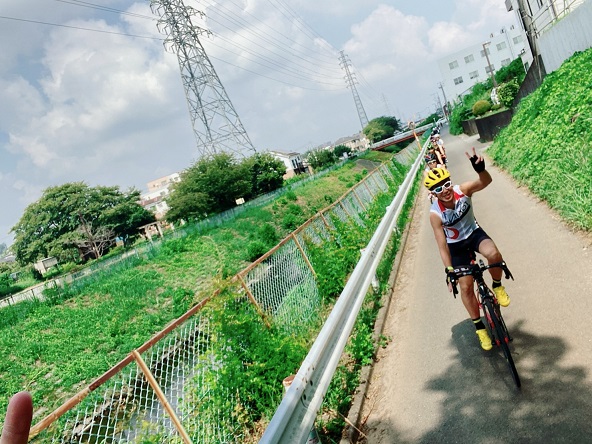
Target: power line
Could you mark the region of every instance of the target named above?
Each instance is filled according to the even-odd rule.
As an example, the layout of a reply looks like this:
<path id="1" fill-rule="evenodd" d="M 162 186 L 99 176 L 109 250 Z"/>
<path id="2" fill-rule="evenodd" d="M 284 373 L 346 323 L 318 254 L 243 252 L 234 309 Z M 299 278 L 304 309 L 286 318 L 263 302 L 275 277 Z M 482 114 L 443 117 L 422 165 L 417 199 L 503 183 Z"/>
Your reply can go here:
<path id="1" fill-rule="evenodd" d="M 156 37 L 135 35 L 133 34 L 123 33 L 112 31 L 101 30 L 81 27 L 54 23 L 48 22 L 39 21 L 27 19 L 23 19 L 14 17 L 2 16 L 0 14 L 0 19 L 4 19 L 9 20 L 25 22 L 38 24 L 54 26 L 72 29 L 81 30 L 100 33 L 118 35 L 132 37 L 155 40 L 162 41 L 165 39 Z"/>
<path id="2" fill-rule="evenodd" d="M 287 46 L 288 51 L 295 57 L 305 63 L 310 65 L 310 67 L 294 61 L 272 51 L 268 51 L 288 63 L 281 64 L 263 54 L 243 45 L 238 44 L 220 35 L 220 39 L 233 47 L 240 47 L 245 51 L 257 58 L 262 59 L 265 63 L 261 63 L 246 57 L 246 59 L 263 66 L 267 66 L 272 70 L 274 65 L 279 72 L 290 72 L 294 74 L 290 77 L 304 76 L 302 80 L 331 85 L 333 84 L 313 79 L 315 77 L 320 77 L 326 80 L 337 80 L 341 81 L 341 77 L 334 76 L 328 73 L 324 74 L 319 72 L 319 67 L 322 63 L 325 67 L 327 65 L 317 59 L 313 60 L 303 58 Z M 130 16 L 155 21 L 154 17 L 135 13 L 131 13 L 114 8 L 107 7 L 89 2 L 77 0 L 54 0 L 62 3 Z M 266 42 L 272 44 L 283 51 L 287 50 L 285 46 L 283 47 L 268 39 L 262 37 Z M 262 46 L 252 39 L 245 38 L 257 48 L 262 49 L 269 49 Z M 215 46 L 235 55 L 244 56 L 224 47 L 213 44 Z M 218 11 L 221 16 L 225 17 L 235 24 L 240 25 L 237 21 Z M 233 30 L 213 18 L 209 18 L 213 21 L 226 29 L 233 31 Z M 336 74 L 340 73 L 340 69 L 336 67 L 326 68 Z M 247 34 L 261 36 L 260 31 L 254 32 L 249 30 Z M 237 17 L 237 14 L 225 7 L 224 8 Z M 239 17 L 243 24 L 249 24 L 248 22 Z M 297 69 L 299 68 L 308 72 L 301 72 Z M 276 32 L 272 27 L 266 27 Z M 289 68 L 290 64 L 296 68 Z M 248 71 L 257 75 L 255 71 Z M 245 11 L 252 17 L 253 15 Z M 266 63 L 273 66 L 265 65 Z"/>
<path id="3" fill-rule="evenodd" d="M 282 37 L 283 39 L 287 40 L 293 44 L 302 48 L 306 51 L 303 54 L 310 55 L 311 47 L 305 46 L 281 32 L 265 23 L 257 17 L 246 10 L 241 10 L 241 13 L 246 15 L 252 18 L 256 21 L 263 27 Z M 214 6 L 218 8 L 222 7 L 235 17 L 239 21 L 247 25 L 251 25 L 252 23 L 241 17 L 241 16 L 224 5 L 219 4 Z M 321 52 L 315 51 L 315 54 L 325 59 L 325 64 L 334 65 L 335 58 L 336 56 L 334 52 L 329 55 L 327 55 Z M 229 17 L 218 9 L 215 11 L 223 17 Z M 272 40 L 271 42 L 275 47 L 280 45 Z M 231 3 L 240 8 L 234 1 L 229 0 Z M 235 23 L 237 22 L 233 19 L 229 19 Z M 213 6 L 212 2 L 207 6 Z M 258 31 L 256 34 L 260 36 L 261 35 Z M 212 18 L 209 14 L 207 18 Z M 288 46 L 291 51 L 292 47 Z M 313 49 L 317 49 L 313 45 Z M 335 71 L 338 71 L 337 67 Z M 299 52 L 303 53 L 303 51 Z"/>
<path id="4" fill-rule="evenodd" d="M 318 80 L 304 78 L 297 74 L 302 74 L 301 72 L 296 70 L 290 69 L 272 60 L 268 62 L 282 70 L 284 74 L 291 77 L 295 77 L 302 80 L 309 81 L 320 84 L 324 84 L 334 86 L 336 83 L 331 83 Z M 269 65 L 265 65 L 255 60 L 250 59 L 241 54 L 235 52 L 224 47 L 217 45 L 211 42 L 210 44 L 240 57 L 242 57 L 252 62 L 265 67 L 269 67 Z M 327 77 L 320 74 L 315 73 L 312 75 L 321 77 L 325 78 Z M 342 78 L 334 78 L 334 80 L 342 81 Z M 241 67 L 236 65 L 232 65 L 243 69 L 245 69 Z M 243 47 L 247 51 L 249 50 Z M 230 64 L 232 63 L 226 62 Z"/>
<path id="5" fill-rule="evenodd" d="M 272 51 L 268 51 L 281 59 L 300 67 L 303 69 L 310 71 L 314 75 L 319 76 L 318 71 L 318 65 L 312 64 L 311 62 L 311 68 L 299 64 L 295 64 L 293 60 Z M 221 36 L 222 39 L 235 46 L 239 46 L 248 51 L 252 53 L 264 58 L 264 57 L 247 48 L 246 47 L 235 42 L 233 42 Z M 244 39 L 251 43 L 260 48 L 264 48 L 253 40 L 249 38 L 243 36 Z M 306 62 L 310 62 L 309 61 L 299 56 L 295 56 Z M 222 26 L 231 31 L 231 29 L 217 22 Z"/>
<path id="6" fill-rule="evenodd" d="M 94 9 L 125 15 L 156 21 L 156 18 L 136 13 L 132 13 L 128 11 L 121 10 L 91 3 L 77 0 L 55 0 L 55 1 L 68 4 Z"/>

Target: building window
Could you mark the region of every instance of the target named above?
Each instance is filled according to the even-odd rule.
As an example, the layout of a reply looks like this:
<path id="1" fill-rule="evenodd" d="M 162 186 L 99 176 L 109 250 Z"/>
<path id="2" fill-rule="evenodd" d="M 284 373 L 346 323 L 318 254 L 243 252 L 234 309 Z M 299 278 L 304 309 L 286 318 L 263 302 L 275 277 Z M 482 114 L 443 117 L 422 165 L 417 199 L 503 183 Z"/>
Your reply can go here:
<path id="1" fill-rule="evenodd" d="M 454 61 L 449 63 L 449 66 L 451 70 L 458 68 L 459 66 L 458 62 L 456 60 Z"/>
<path id="2" fill-rule="evenodd" d="M 469 55 L 464 57 L 465 62 L 466 64 L 470 63 L 474 61 L 474 57 L 473 54 L 471 54 Z"/>
<path id="3" fill-rule="evenodd" d="M 469 73 L 470 79 L 474 79 L 479 77 L 479 75 L 478 71 L 474 71 Z"/>
<path id="4" fill-rule="evenodd" d="M 485 69 L 486 74 L 488 74 L 488 75 L 495 71 L 494 65 L 492 63 L 490 66 L 486 66 Z"/>
<path id="5" fill-rule="evenodd" d="M 454 79 L 454 84 L 457 85 L 463 83 L 463 79 L 462 77 L 458 77 Z"/>
<path id="6" fill-rule="evenodd" d="M 514 44 L 518 44 L 522 42 L 523 40 L 523 39 L 522 35 L 519 35 L 513 38 L 513 42 Z"/>
<path id="7" fill-rule="evenodd" d="M 501 63 L 502 66 L 507 66 L 511 63 L 511 59 L 509 58 L 502 60 Z"/>
<path id="8" fill-rule="evenodd" d="M 501 42 L 496 45 L 497 50 L 500 51 L 507 48 L 506 42 Z"/>
<path id="9" fill-rule="evenodd" d="M 486 48 L 486 50 L 481 50 L 480 53 L 482 58 L 487 56 L 485 55 L 488 54 L 486 55 L 490 55 L 490 51 L 489 48 Z"/>

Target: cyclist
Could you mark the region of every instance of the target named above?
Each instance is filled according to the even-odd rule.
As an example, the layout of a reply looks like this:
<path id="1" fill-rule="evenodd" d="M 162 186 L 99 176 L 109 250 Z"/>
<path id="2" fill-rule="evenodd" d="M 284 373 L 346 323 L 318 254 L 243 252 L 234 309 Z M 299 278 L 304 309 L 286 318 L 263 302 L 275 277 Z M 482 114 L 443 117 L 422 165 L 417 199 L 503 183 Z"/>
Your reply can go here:
<path id="1" fill-rule="evenodd" d="M 477 155 L 473 146 L 472 155 L 466 154 L 478 175 L 478 179 L 457 185 L 452 184 L 449 171 L 443 168 L 436 168 L 427 173 L 423 183 L 436 199 L 430 208 L 430 219 L 441 258 L 445 266 L 449 291 L 452 291 L 451 283 L 457 280 L 453 270 L 454 266 L 469 264 L 475 257 L 475 252 L 479 252 L 490 263 L 502 262 L 502 256 L 494 242 L 479 225 L 474 217 L 471 196 L 489 185 L 492 181 L 491 175 L 485 168 L 483 157 Z M 458 279 L 462 301 L 474 324 L 482 348 L 487 351 L 492 348 L 491 339 L 481 319 L 478 302 L 474 292 L 473 277 L 465 276 Z M 505 307 L 509 305 L 510 299 L 501 283 L 502 269 L 497 267 L 489 270 L 493 280 L 492 289 L 500 305 Z"/>

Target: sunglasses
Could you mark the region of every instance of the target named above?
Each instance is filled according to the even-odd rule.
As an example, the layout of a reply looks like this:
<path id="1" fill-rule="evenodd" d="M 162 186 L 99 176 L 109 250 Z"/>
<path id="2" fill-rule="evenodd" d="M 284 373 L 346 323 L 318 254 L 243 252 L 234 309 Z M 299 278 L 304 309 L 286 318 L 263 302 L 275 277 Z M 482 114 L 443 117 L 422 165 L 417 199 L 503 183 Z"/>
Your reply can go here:
<path id="1" fill-rule="evenodd" d="M 448 189 L 451 188 L 452 184 L 451 181 L 448 181 L 444 183 L 444 184 L 437 187 L 432 190 L 435 194 L 439 194 Z"/>

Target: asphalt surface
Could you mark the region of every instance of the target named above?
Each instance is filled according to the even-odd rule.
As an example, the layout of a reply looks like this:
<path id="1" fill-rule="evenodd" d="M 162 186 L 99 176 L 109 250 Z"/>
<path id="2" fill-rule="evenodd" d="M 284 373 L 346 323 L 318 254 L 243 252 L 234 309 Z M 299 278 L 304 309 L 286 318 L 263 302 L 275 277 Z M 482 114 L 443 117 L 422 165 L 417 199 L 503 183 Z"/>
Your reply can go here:
<path id="1" fill-rule="evenodd" d="M 592 443 L 592 331 L 590 324 L 592 310 L 592 237 L 573 232 L 543 203 L 519 186 L 506 174 L 488 162 L 488 168 L 493 178 L 492 185 L 472 196 L 476 218 L 497 244 L 516 280 L 503 282 L 511 298 L 511 305 L 502 311 L 514 340 L 511 346 L 515 363 L 522 380 L 522 390 L 516 389 L 502 352 L 497 347 L 487 353 L 480 349 L 474 328 L 460 300 L 447 291 L 443 267 L 437 250 L 428 216 L 429 202 L 423 188 L 417 203 L 383 332 L 390 340 L 388 346 L 381 350 L 374 366 L 362 410 L 360 427 L 366 436 L 362 443 Z M 480 143 L 475 136 L 449 136 L 444 128 L 443 135 L 453 182 L 458 183 L 474 178 L 475 174 L 465 154 L 472 146 L 484 154 L 488 145 Z"/>

